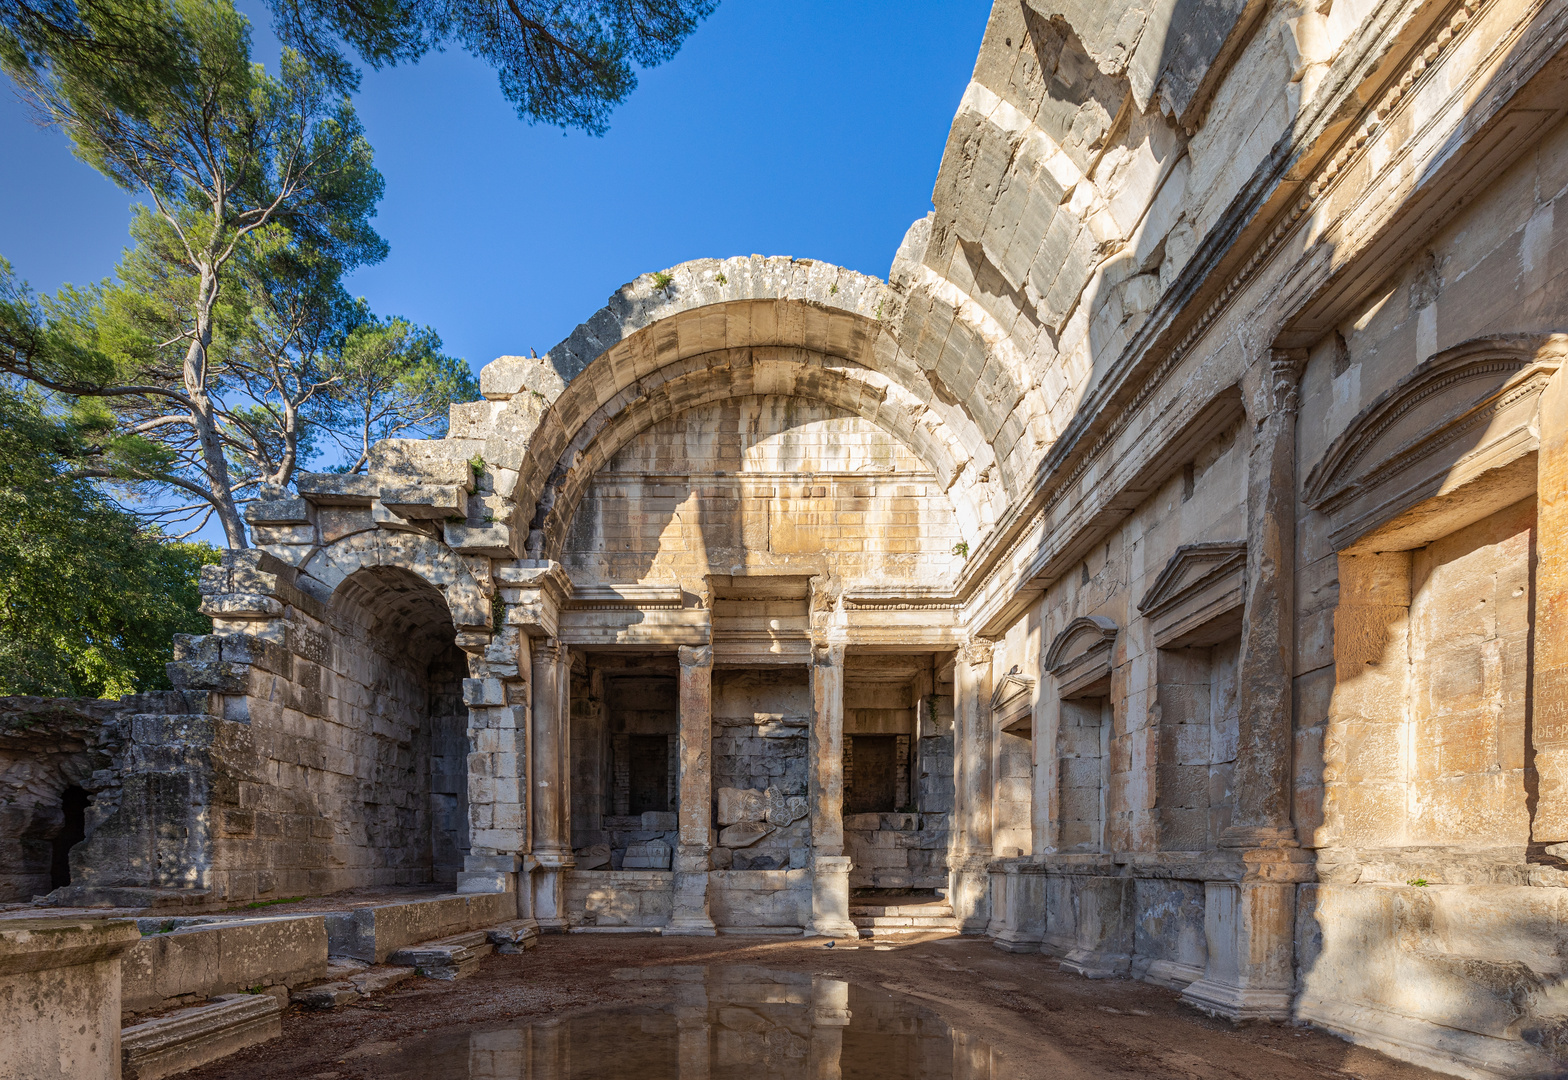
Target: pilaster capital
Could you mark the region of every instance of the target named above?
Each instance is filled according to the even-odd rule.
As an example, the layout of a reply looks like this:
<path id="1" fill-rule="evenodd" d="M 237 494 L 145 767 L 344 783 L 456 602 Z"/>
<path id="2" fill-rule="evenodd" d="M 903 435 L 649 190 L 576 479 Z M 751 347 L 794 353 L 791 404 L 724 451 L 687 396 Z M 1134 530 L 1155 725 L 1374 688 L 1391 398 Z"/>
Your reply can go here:
<path id="1" fill-rule="evenodd" d="M 1271 348 L 1269 364 L 1271 407 L 1274 411 L 1294 413 L 1299 404 L 1299 385 L 1308 357 L 1308 350 L 1299 348 Z"/>
<path id="2" fill-rule="evenodd" d="M 987 666 L 991 662 L 995 644 L 992 640 L 981 638 L 973 638 L 967 640 L 959 647 L 958 654 L 959 661 L 973 667 Z"/>
<path id="3" fill-rule="evenodd" d="M 535 640 L 531 645 L 530 650 L 531 665 L 536 669 L 544 669 L 564 660 L 567 654 L 567 647 L 556 637 Z"/>
<path id="4" fill-rule="evenodd" d="M 713 663 L 713 652 L 712 645 L 706 646 L 679 646 L 677 652 L 679 664 L 683 667 L 711 667 Z"/>
<path id="5" fill-rule="evenodd" d="M 818 645 L 812 647 L 812 662 L 814 666 L 825 667 L 843 667 L 845 650 L 843 645 Z"/>

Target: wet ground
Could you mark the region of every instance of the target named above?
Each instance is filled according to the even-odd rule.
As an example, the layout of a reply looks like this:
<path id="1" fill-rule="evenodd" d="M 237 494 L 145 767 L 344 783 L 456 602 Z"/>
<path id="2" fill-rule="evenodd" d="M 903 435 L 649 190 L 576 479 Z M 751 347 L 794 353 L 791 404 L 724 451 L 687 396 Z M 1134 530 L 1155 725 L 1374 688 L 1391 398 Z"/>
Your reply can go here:
<path id="1" fill-rule="evenodd" d="M 285 1076 L 307 1080 L 594 1080 L 632 1076 L 641 1080 L 851 1080 L 855 1078 L 1011 1080 L 1143 1077 L 1188 1080 L 1330 1077 L 1401 1080 L 1439 1076 L 1310 1029 L 1262 1024 L 1239 1028 L 1195 1014 L 1167 990 L 1124 980 L 1092 981 L 1059 973 L 1050 957 L 1004 954 L 982 939 L 932 938 L 891 946 L 825 949 L 820 939 L 699 938 L 578 934 L 543 938 L 539 947 L 519 956 L 489 956 L 474 976 L 451 984 L 420 979 L 330 1013 L 288 1012 L 282 1038 L 185 1075 L 192 1080 Z"/>

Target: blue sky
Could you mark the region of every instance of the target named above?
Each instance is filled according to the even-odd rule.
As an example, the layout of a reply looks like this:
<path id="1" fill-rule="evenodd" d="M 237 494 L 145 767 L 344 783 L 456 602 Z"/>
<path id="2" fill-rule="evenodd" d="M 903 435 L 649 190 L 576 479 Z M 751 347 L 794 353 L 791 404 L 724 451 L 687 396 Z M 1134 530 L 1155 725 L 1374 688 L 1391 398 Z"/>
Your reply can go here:
<path id="1" fill-rule="evenodd" d="M 947 131 L 970 73 L 989 9 L 988 0 L 725 0 L 671 62 L 646 72 L 602 139 L 524 124 L 500 94 L 493 71 L 458 51 L 430 56 L 419 64 L 367 75 L 356 102 L 387 184 L 376 225 L 392 249 L 385 263 L 356 272 L 349 285 L 383 315 L 401 315 L 437 328 L 450 350 L 477 368 L 496 356 L 548 349 L 594 312 L 623 281 L 691 258 L 755 253 L 819 258 L 882 277 L 909 222 L 926 214 Z M 38 130 L 14 93 L 3 93 L 0 104 L 0 253 L 40 291 L 110 273 L 125 241 L 130 197 L 74 158 L 61 134 Z M 260 4 L 241 2 L 257 25 L 257 56 L 271 65 L 275 52 Z"/>

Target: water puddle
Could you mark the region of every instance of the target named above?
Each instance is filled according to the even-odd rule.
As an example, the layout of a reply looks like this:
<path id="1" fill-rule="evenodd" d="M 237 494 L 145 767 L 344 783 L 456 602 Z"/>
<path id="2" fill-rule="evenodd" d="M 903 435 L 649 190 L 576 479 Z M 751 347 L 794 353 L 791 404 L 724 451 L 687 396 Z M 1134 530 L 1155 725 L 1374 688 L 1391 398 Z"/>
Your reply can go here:
<path id="1" fill-rule="evenodd" d="M 669 990 L 666 1004 L 621 1006 L 511 1026 L 483 1028 L 408 1041 L 377 1055 L 378 1074 L 402 1080 L 682 1080 L 1009 1080 L 992 1062 L 988 1044 L 955 1031 L 935 1014 L 903 996 L 833 978 L 747 966 L 667 966 L 618 970 L 617 978 L 658 981 Z"/>

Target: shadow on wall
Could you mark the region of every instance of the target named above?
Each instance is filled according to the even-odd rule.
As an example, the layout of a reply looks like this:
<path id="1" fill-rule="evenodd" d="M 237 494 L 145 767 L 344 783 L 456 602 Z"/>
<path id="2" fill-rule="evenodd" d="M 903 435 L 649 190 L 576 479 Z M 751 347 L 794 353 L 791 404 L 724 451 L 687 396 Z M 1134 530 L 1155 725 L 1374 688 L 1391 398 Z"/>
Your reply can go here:
<path id="1" fill-rule="evenodd" d="M 329 675 L 330 696 L 321 706 L 328 722 L 346 729 L 344 741 L 356 749 L 330 766 L 343 798 L 339 807 L 321 807 L 328 818 L 342 815 L 334 824 L 334 839 L 365 884 L 399 884 L 426 881 L 453 883 L 468 851 L 468 716 L 461 694 L 468 659 L 456 646 L 452 620 L 438 591 L 411 572 L 391 567 L 364 568 L 347 577 L 333 596 L 333 607 L 349 624 L 336 649 L 342 670 Z"/>

